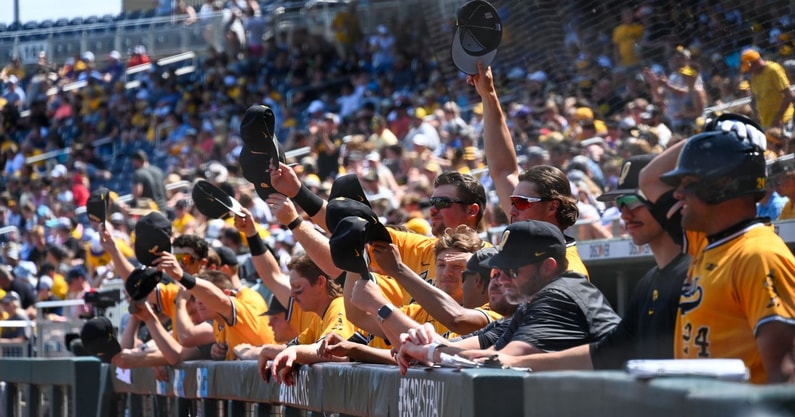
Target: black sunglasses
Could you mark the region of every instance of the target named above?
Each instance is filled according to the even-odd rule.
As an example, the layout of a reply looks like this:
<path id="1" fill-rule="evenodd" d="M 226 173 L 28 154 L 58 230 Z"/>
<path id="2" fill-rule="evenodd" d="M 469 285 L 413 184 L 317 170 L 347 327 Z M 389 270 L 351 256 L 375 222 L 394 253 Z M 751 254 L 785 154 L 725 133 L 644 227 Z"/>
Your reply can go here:
<path id="1" fill-rule="evenodd" d="M 460 200 L 455 200 L 448 197 L 431 197 L 429 200 L 429 205 L 438 209 L 445 209 L 450 207 L 454 204 L 463 204 L 465 205 L 470 203 Z"/>

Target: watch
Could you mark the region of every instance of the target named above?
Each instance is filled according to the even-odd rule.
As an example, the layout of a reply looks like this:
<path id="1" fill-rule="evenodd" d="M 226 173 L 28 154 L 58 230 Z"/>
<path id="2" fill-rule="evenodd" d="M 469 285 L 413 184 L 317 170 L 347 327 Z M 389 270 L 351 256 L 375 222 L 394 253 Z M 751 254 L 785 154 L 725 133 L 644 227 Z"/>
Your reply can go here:
<path id="1" fill-rule="evenodd" d="M 377 314 L 379 322 L 381 322 L 388 318 L 392 313 L 394 309 L 394 307 L 393 306 L 389 304 L 385 304 L 378 309 Z"/>

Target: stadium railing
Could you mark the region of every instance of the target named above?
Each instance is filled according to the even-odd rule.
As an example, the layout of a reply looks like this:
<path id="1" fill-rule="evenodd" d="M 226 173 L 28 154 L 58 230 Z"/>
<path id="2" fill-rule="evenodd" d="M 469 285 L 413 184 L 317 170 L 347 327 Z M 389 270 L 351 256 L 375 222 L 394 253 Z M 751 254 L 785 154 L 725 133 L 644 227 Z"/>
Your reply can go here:
<path id="1" fill-rule="evenodd" d="M 146 399 L 156 399 L 157 409 L 171 408 L 170 415 L 216 416 L 225 415 L 237 416 L 300 415 L 308 411 L 345 416 L 570 416 L 591 415 L 601 417 L 620 415 L 667 416 L 674 415 L 705 416 L 791 415 L 795 410 L 795 392 L 790 385 L 757 386 L 697 377 L 670 377 L 654 379 L 639 379 L 620 371 L 531 373 L 524 370 L 487 368 L 467 369 L 414 367 L 401 376 L 396 366 L 326 363 L 300 367 L 293 386 L 261 381 L 255 361 L 195 361 L 168 368 L 168 381 L 157 381 L 149 368 L 125 370 L 101 363 L 96 358 L 73 358 L 43 361 L 39 359 L 0 359 L 0 379 L 8 384 L 4 398 L 7 417 L 30 415 L 42 409 L 36 400 L 46 389 L 54 389 L 56 400 L 49 403 L 54 412 L 69 410 L 76 416 L 114 416 L 130 397 L 129 415 L 144 415 L 142 405 Z M 29 391 L 24 408 L 18 400 L 26 386 Z"/>

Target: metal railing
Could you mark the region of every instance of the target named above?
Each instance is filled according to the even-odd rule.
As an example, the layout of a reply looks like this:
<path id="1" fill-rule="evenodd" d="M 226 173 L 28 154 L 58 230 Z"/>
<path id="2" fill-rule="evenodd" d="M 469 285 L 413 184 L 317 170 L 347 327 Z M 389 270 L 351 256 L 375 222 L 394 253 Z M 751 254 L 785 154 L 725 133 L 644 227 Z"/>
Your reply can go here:
<path id="1" fill-rule="evenodd" d="M 106 56 L 113 50 L 124 52 L 132 50 L 137 45 L 145 46 L 148 54 L 153 57 L 159 57 L 177 54 L 191 50 L 205 50 L 211 46 L 223 51 L 225 42 L 223 32 L 224 22 L 223 13 L 217 13 L 188 27 L 170 17 L 160 17 L 85 24 L 80 25 L 22 30 L 0 33 L 0 62 L 17 55 L 23 64 L 30 65 L 36 63 L 42 50 L 46 53 L 50 62 L 61 63 L 86 51 L 92 51 L 99 61 L 104 61 Z"/>

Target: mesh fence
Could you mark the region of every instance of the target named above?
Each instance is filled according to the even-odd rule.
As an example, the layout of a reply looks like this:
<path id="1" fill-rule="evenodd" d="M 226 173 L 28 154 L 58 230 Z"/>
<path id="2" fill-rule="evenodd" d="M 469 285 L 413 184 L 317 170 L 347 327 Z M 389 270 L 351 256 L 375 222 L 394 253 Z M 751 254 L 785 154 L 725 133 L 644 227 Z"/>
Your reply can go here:
<path id="1" fill-rule="evenodd" d="M 691 57 L 690 65 L 698 72 L 706 90 L 708 105 L 729 101 L 745 95 L 740 82 L 746 77 L 739 70 L 741 50 L 750 47 L 758 48 L 765 59 L 781 63 L 795 57 L 795 5 L 788 1 L 775 0 L 744 2 L 714 0 L 690 1 L 611 1 L 493 0 L 493 4 L 499 11 L 504 26 L 503 40 L 493 67 L 504 88 L 520 86 L 509 82 L 542 71 L 548 80 L 547 87 L 563 95 L 593 100 L 595 95 L 604 94 L 603 90 L 624 90 L 647 66 L 659 74 L 666 74 L 673 70 L 671 60 L 680 46 L 689 50 Z M 447 58 L 450 39 L 454 30 L 454 15 L 464 1 L 439 0 L 425 2 L 425 16 L 430 25 L 441 25 L 444 42 L 434 42 L 434 54 Z M 456 73 L 449 58 L 440 60 L 446 75 L 452 75 Z M 604 85 L 598 85 L 603 78 L 609 79 Z"/>

